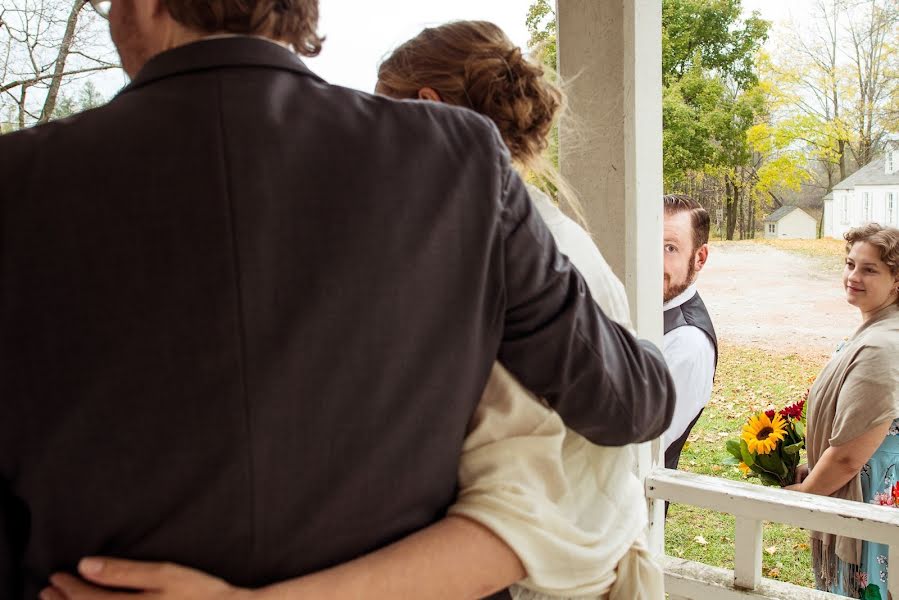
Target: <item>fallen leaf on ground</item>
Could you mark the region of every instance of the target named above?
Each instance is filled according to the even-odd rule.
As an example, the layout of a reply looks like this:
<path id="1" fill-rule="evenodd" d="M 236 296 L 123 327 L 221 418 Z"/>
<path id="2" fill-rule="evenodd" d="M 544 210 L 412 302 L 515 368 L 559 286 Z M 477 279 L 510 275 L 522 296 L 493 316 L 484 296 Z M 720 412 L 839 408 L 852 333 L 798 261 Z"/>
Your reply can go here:
<path id="1" fill-rule="evenodd" d="M 698 544 L 703 545 L 707 545 L 708 543 L 704 537 L 700 535 L 699 535 L 694 538 L 694 541 Z"/>
<path id="2" fill-rule="evenodd" d="M 766 548 L 765 551 L 770 555 L 774 555 L 777 551 L 778 549 L 776 545 Z"/>

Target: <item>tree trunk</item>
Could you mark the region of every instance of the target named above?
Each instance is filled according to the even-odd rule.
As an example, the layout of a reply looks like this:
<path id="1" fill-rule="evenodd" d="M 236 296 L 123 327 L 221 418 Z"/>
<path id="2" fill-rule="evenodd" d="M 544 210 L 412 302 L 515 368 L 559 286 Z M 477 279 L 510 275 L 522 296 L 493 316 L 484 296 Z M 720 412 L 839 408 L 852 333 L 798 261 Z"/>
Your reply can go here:
<path id="1" fill-rule="evenodd" d="M 755 201 L 750 200 L 749 205 L 749 238 L 754 240 L 756 231 L 756 210 Z"/>
<path id="2" fill-rule="evenodd" d="M 46 99 L 38 123 L 47 123 L 52 117 L 55 110 L 60 88 L 65 70 L 65 64 L 73 43 L 79 16 L 87 0 L 75 0 L 67 20 L 65 32 L 59 49 L 52 79 L 48 90 Z"/>
<path id="3" fill-rule="evenodd" d="M 736 199 L 737 191 L 737 187 L 730 177 L 726 175 L 725 182 L 726 189 L 724 202 L 725 202 L 724 210 L 725 214 L 725 236 L 727 240 L 733 240 L 736 227 L 737 219 L 736 209 L 737 205 Z"/>

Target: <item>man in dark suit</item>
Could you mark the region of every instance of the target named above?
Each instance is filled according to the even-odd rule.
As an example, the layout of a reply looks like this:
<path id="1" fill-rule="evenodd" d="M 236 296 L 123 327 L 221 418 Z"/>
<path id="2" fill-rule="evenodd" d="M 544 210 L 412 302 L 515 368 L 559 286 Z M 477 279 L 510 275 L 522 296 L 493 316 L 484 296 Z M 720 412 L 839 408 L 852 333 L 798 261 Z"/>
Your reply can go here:
<path id="1" fill-rule="evenodd" d="M 80 557 L 95 553 L 182 562 L 253 587 L 341 563 L 436 522 L 454 499 L 457 463 L 466 428 L 495 358 L 561 413 L 567 424 L 598 444 L 619 445 L 655 438 L 669 425 L 675 398 L 660 353 L 636 340 L 598 311 L 579 275 L 556 249 L 490 123 L 471 112 L 436 104 L 392 101 L 328 85 L 308 70 L 287 45 L 307 56 L 318 52 L 316 0 L 112 0 L 111 32 L 132 83 L 108 105 L 64 121 L 0 137 L 0 321 L 0 598 L 34 598 L 52 571 L 71 570 Z"/>

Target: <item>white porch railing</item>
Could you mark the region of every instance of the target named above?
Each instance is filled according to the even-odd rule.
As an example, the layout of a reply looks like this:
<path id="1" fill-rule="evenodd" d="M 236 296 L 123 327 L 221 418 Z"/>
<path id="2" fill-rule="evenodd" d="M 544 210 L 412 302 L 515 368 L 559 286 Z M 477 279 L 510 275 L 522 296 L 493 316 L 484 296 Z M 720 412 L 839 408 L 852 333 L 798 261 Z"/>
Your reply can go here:
<path id="1" fill-rule="evenodd" d="M 899 509 L 806 494 L 660 468 L 652 471 L 645 481 L 647 498 L 691 505 L 736 516 L 735 549 L 735 569 L 731 571 L 667 556 L 663 558 L 666 574 L 666 588 L 670 600 L 744 600 L 753 599 L 812 600 L 837 599 L 842 597 L 762 577 L 762 526 L 764 521 L 778 522 L 813 530 L 837 534 L 889 545 L 889 557 L 899 557 Z M 889 569 L 888 589 L 893 598 L 899 599 L 899 560 L 894 568 Z"/>

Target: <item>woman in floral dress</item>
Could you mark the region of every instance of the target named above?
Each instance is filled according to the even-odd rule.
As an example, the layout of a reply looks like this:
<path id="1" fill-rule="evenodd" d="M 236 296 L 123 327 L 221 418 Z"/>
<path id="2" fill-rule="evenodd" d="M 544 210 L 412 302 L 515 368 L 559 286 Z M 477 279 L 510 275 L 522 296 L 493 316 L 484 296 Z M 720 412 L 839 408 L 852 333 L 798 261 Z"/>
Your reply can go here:
<path id="1" fill-rule="evenodd" d="M 840 345 L 810 390 L 808 404 L 807 448 L 809 469 L 800 483 L 787 489 L 857 501 L 872 502 L 891 492 L 896 481 L 896 466 L 899 462 L 899 308 L 899 230 L 870 224 L 849 231 L 846 235 L 848 253 L 842 278 L 848 302 L 860 310 L 863 322 L 853 335 Z M 885 546 L 821 532 L 812 532 L 813 565 L 818 589 L 854 598 L 887 598 L 887 550 Z"/>

